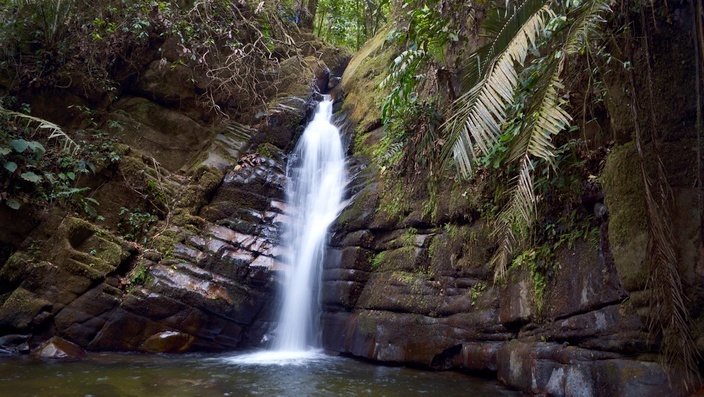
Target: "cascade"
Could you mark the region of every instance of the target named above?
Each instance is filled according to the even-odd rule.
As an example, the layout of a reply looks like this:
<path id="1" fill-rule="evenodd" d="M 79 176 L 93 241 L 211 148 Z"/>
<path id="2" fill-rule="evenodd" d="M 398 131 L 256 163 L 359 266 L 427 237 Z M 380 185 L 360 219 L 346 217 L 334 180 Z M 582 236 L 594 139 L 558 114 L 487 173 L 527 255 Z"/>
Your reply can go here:
<path id="1" fill-rule="evenodd" d="M 319 335 L 318 326 L 320 314 L 319 292 L 320 276 L 328 227 L 339 214 L 345 183 L 344 155 L 339 130 L 332 122 L 332 100 L 327 96 L 319 104 L 313 119 L 306 128 L 293 153 L 288 165 L 287 200 L 292 211 L 290 224 L 286 234 L 289 267 L 285 278 L 283 296 L 278 328 L 273 346 L 275 351 L 304 351 L 319 345 Z"/>
<path id="2" fill-rule="evenodd" d="M 285 276 L 277 330 L 270 350 L 235 357 L 227 360 L 232 363 L 245 364 L 294 364 L 321 358 L 319 328 L 320 308 L 319 285 L 328 228 L 339 214 L 346 182 L 345 159 L 339 130 L 332 122 L 332 100 L 327 94 L 319 104 L 313 118 L 304 131 L 288 161 L 286 194 L 290 217 L 289 224 L 283 239 L 287 248 Z"/>

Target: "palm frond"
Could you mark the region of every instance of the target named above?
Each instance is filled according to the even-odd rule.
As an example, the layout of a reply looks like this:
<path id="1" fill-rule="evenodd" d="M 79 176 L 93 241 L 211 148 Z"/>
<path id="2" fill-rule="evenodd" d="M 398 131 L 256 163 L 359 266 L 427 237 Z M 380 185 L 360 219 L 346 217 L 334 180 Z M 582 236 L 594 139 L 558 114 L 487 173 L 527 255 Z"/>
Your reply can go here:
<path id="1" fill-rule="evenodd" d="M 586 46 L 598 23 L 603 22 L 602 14 L 610 9 L 607 3 L 603 0 L 586 1 L 572 13 L 574 19 L 565 35 L 562 47 L 552 53 L 552 58 L 537 84 L 538 88 L 533 98 L 531 108 L 528 113 L 530 118 L 521 132 L 512 143 L 509 160 L 515 160 L 527 153 L 550 162 L 554 155 L 554 146 L 551 141 L 552 137 L 568 126 L 572 118 L 564 109 L 564 101 L 559 97 L 559 93 L 564 87 L 560 76 L 567 56 L 576 54 Z"/>
<path id="2" fill-rule="evenodd" d="M 560 77 L 565 57 L 552 61 L 540 80 L 538 89 L 528 113 L 528 119 L 526 125 L 514 139 L 511 145 L 508 160 L 512 161 L 516 160 L 527 154 L 544 160 L 551 164 L 554 155 L 553 151 L 555 147 L 551 141 L 552 137 L 568 126 L 572 118 L 563 108 L 563 101 L 559 96 L 559 91 L 564 88 Z"/>
<path id="3" fill-rule="evenodd" d="M 560 98 L 560 91 L 564 88 L 560 76 L 566 57 L 575 54 L 584 48 L 598 23 L 603 20 L 601 14 L 610 9 L 604 0 L 586 1 L 572 11 L 566 32 L 545 32 L 547 21 L 555 16 L 548 1 L 526 0 L 503 19 L 490 17 L 484 27 L 493 39 L 471 57 L 468 78 L 475 85 L 458 99 L 446 125 L 447 135 L 443 161 L 447 161 L 451 153 L 462 175 L 470 175 L 476 156 L 489 155 L 502 133 L 502 126 L 506 121 L 507 106 L 513 102 L 519 79 L 517 67 L 522 67 L 530 49 L 543 39 L 557 39 L 548 57 L 547 65 L 542 71 L 531 94 L 525 120 L 519 132 L 510 143 L 509 162 L 521 160 L 520 171 L 511 190 L 509 204 L 500 212 L 494 234 L 501 242 L 491 262 L 495 269 L 495 278 L 500 278 L 505 272 L 512 254 L 529 240 L 532 227 L 537 217 L 536 200 L 533 190 L 531 171 L 533 165 L 530 158 L 540 158 L 550 163 L 554 156 L 552 138 L 568 125 L 572 118 L 564 108 L 565 101 Z"/>
<path id="4" fill-rule="evenodd" d="M 552 12 L 547 4 L 536 10 L 519 28 L 501 54 L 489 64 L 484 78 L 473 88 L 458 98 L 454 106 L 454 112 L 445 125 L 448 132 L 446 147 L 451 151 L 461 173 L 465 175 L 471 174 L 473 161 L 477 153 L 485 155 L 489 153 L 491 148 L 496 142 L 506 118 L 506 107 L 513 99 L 515 89 L 518 83 L 518 73 L 515 66 L 522 66 L 530 48 L 535 45 L 544 31 L 545 24 Z M 449 150 L 443 157 L 448 158 Z"/>
<path id="5" fill-rule="evenodd" d="M 665 169 L 660 156 L 656 153 L 655 158 L 657 169 L 655 177 L 651 179 L 645 167 L 645 160 L 641 158 L 641 171 L 644 182 L 645 197 L 648 222 L 648 244 L 646 260 L 648 271 L 647 287 L 650 291 L 649 306 L 651 310 L 648 323 L 650 335 L 662 334 L 663 340 L 661 350 L 662 358 L 672 382 L 672 374 L 677 374 L 685 389 L 701 382 L 696 360 L 700 357 L 690 329 L 691 320 L 681 277 L 678 270 L 678 260 L 675 250 L 676 244 L 671 223 L 671 217 L 667 203 L 671 203 L 673 199 L 671 188 L 667 182 Z"/>
<path id="6" fill-rule="evenodd" d="M 49 133 L 48 139 L 61 139 L 62 143 L 62 149 L 63 149 L 73 154 L 77 153 L 80 149 L 80 145 L 67 135 L 60 126 L 44 119 L 17 112 L 8 110 L 0 106 L 0 112 L 16 119 L 26 120 L 30 124 L 34 124 L 38 130 L 47 130 Z"/>
<path id="7" fill-rule="evenodd" d="M 524 23 L 539 10 L 546 6 L 550 2 L 545 0 L 524 0 L 518 5 L 508 6 L 507 8 L 493 7 L 481 25 L 488 43 L 469 55 L 467 64 L 468 70 L 464 79 L 464 84 L 470 88 L 476 86 L 482 79 L 492 61 L 500 54 L 504 53 Z"/>
<path id="8" fill-rule="evenodd" d="M 514 179 L 514 185 L 508 193 L 511 198 L 508 204 L 502 210 L 498 217 L 497 225 L 493 233 L 494 237 L 500 240 L 499 246 L 492 258 L 490 263 L 495 270 L 494 279 L 497 280 L 503 277 L 511 260 L 513 253 L 520 249 L 522 245 L 530 239 L 532 227 L 537 217 L 536 206 L 537 201 L 534 192 L 531 172 L 534 165 L 527 154 L 522 157 L 519 173 Z"/>

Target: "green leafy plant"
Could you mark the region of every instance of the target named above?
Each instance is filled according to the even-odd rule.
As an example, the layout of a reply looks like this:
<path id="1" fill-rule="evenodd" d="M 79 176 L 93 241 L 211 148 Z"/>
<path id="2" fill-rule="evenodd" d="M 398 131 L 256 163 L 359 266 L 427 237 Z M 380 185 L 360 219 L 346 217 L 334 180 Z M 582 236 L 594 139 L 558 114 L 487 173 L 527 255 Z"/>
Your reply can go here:
<path id="1" fill-rule="evenodd" d="M 472 175 L 477 158 L 499 156 L 498 161 L 506 161 L 517 165 L 508 201 L 499 215 L 495 234 L 500 240 L 499 248 L 492 259 L 497 279 L 503 275 L 513 253 L 522 250 L 531 239 L 533 226 L 537 218 L 537 199 L 534 192 L 533 178 L 537 161 L 551 164 L 555 155 L 552 137 L 567 127 L 571 119 L 559 94 L 562 85 L 560 76 L 567 57 L 580 51 L 608 9 L 605 1 L 597 0 L 569 3 L 564 7 L 551 1 L 526 0 L 517 4 L 509 2 L 509 9 L 491 11 L 484 24 L 488 37 L 487 44 L 471 55 L 468 64 L 467 85 L 471 88 L 458 98 L 446 126 L 446 144 L 443 155 L 445 161 L 453 157 L 461 175 Z M 512 114 L 515 120 L 508 124 L 510 106 L 517 104 L 517 97 L 524 100 Z M 531 56 L 529 68 L 524 67 L 531 51 L 537 52 L 539 56 Z M 492 164 L 499 164 L 492 160 L 484 160 Z"/>
<path id="2" fill-rule="evenodd" d="M 143 244 L 147 242 L 146 234 L 154 223 L 158 222 L 158 217 L 155 215 L 148 212 L 143 212 L 138 208 L 133 210 L 123 207 L 119 210 L 120 220 L 117 225 L 119 231 L 125 239 L 141 242 Z"/>
<path id="3" fill-rule="evenodd" d="M 138 264 L 132 270 L 127 276 L 127 281 L 122 283 L 127 285 L 126 292 L 131 292 L 135 288 L 140 285 L 144 285 L 150 282 L 153 277 L 150 273 L 149 266 L 146 265 L 140 260 Z"/>

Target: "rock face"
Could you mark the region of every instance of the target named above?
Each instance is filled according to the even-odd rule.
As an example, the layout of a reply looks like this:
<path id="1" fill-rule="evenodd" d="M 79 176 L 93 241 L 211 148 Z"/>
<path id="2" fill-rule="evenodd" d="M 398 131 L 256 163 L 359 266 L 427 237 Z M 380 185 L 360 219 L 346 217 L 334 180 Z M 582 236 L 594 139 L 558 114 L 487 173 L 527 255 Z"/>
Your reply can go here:
<path id="1" fill-rule="evenodd" d="M 106 121 L 100 128 L 118 139 L 111 149 L 120 161 L 98 167 L 97 173 L 81 180 L 91 191 L 91 198 L 99 202 L 98 217 L 81 217 L 56 207 L 45 213 L 13 213 L 3 205 L 0 212 L 4 230 L 0 230 L 0 336 L 0 353 L 28 352 L 31 346 L 43 358 L 78 357 L 78 348 L 90 351 L 134 351 L 174 353 L 239 349 L 260 345 L 271 321 L 277 275 L 282 263 L 281 234 L 287 219 L 285 200 L 285 155 L 299 133 L 321 90 L 327 90 L 331 70 L 341 73 L 350 57 L 347 53 L 312 41 L 298 54 L 279 63 L 279 70 L 268 71 L 282 77 L 263 88 L 260 96 L 269 103 L 257 114 L 232 114 L 220 119 L 196 103 L 203 87 L 194 72 L 169 57 L 144 62 L 147 69 L 126 83 L 118 98 L 101 111 Z M 52 119 L 57 104 L 46 98 L 35 101 L 37 115 Z M 78 125 L 65 111 L 59 121 L 68 125 Z M 76 103 L 85 104 L 86 99 L 70 97 Z"/>
<path id="2" fill-rule="evenodd" d="M 529 394 L 556 396 L 638 396 L 683 395 L 683 391 L 673 387 L 657 357 L 660 340 L 648 339 L 648 294 L 644 261 L 648 236 L 638 155 L 632 143 L 611 149 L 603 173 L 605 203 L 600 199 L 587 210 L 598 214 L 592 221 L 592 235 L 580 235 L 557 248 L 546 279 L 537 278 L 531 268 L 512 267 L 503 282 L 495 283 L 488 261 L 496 246 L 482 213 L 480 198 L 487 188 L 481 176 L 470 183 L 451 180 L 440 188 L 436 197 L 430 197 L 425 185 L 381 176 L 367 154 L 383 135 L 375 105 L 383 101 L 383 94 L 369 94 L 369 88 L 383 72 L 383 60 L 394 58 L 379 41 L 371 41 L 355 56 L 342 80 L 350 134 L 354 133 L 351 162 L 356 179 L 350 189 L 350 202 L 335 226 L 323 274 L 323 340 L 325 349 L 384 362 L 409 363 L 438 369 L 453 368 L 495 371 L 500 382 Z M 672 212 L 682 279 L 692 287 L 685 292 L 696 324 L 701 324 L 702 278 L 698 231 L 700 218 L 695 203 L 692 129 L 683 132 L 677 126 L 693 124 L 691 103 L 664 112 L 663 127 L 671 139 L 660 148 L 674 193 Z M 657 45 L 657 59 L 676 59 L 683 72 L 693 68 L 691 57 Z M 609 102 L 609 114 L 631 117 L 625 101 Z M 611 120 L 619 135 L 629 137 L 632 119 Z M 686 72 L 670 83 L 688 87 Z M 669 33 L 685 37 L 682 26 L 672 26 Z M 673 95 L 672 86 L 660 87 L 660 80 L 656 91 Z M 701 331 L 692 329 L 703 352 Z M 616 91 L 623 80 L 610 82 Z M 382 194 L 397 189 L 404 194 Z"/>

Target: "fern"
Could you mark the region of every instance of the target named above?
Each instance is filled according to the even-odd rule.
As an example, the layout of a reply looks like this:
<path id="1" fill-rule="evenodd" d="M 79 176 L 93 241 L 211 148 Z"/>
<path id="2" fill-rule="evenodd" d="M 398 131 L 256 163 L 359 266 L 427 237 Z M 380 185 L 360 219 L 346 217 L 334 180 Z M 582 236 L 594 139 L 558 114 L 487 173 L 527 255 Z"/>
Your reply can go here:
<path id="1" fill-rule="evenodd" d="M 536 200 L 534 193 L 531 173 L 533 164 L 528 155 L 523 155 L 518 175 L 514 178 L 513 185 L 508 194 L 511 198 L 507 206 L 503 208 L 497 218 L 497 222 L 493 234 L 494 238 L 499 238 L 500 244 L 490 262 L 495 270 L 494 279 L 498 280 L 504 276 L 513 253 L 522 249 L 531 236 L 531 226 L 536 218 L 535 206 Z"/>

